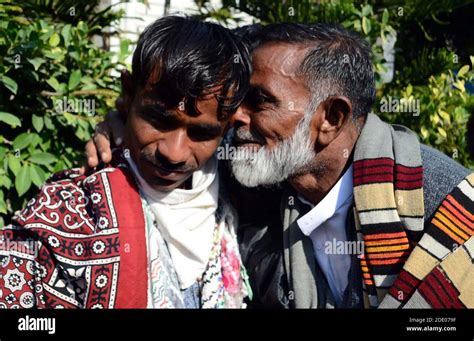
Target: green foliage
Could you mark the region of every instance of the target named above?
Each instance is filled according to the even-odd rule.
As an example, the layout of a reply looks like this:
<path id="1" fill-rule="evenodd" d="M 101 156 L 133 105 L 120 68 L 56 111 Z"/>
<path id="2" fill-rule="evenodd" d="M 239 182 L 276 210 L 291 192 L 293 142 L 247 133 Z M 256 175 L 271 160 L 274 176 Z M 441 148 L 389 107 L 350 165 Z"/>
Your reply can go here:
<path id="1" fill-rule="evenodd" d="M 111 26 L 124 16 L 123 10 L 119 11 L 112 11 L 113 4 L 100 10 L 99 7 L 101 0 L 22 0 L 18 2 L 18 6 L 21 6 L 24 16 L 31 19 L 38 18 L 48 18 L 55 22 L 68 23 L 75 26 L 80 22 L 84 22 L 89 28 L 87 32 L 89 36 L 103 32 L 103 28 Z"/>
<path id="2" fill-rule="evenodd" d="M 474 97 L 466 92 L 465 84 L 474 80 L 474 70 L 471 62 L 471 66 L 465 65 L 458 70 L 456 75 L 451 70 L 429 77 L 428 84 L 412 85 L 410 84 L 403 88 L 393 87 L 388 91 L 389 95 L 384 95 L 382 99 L 400 100 L 401 107 L 407 107 L 419 105 L 419 116 L 413 112 L 402 112 L 392 113 L 381 110 L 380 115 L 387 121 L 407 126 L 419 133 L 420 139 L 423 143 L 433 146 L 468 167 L 474 168 L 474 163 L 466 148 L 467 124 L 470 115 L 474 108 Z M 379 102 L 376 106 L 379 110 L 384 107 Z"/>
<path id="3" fill-rule="evenodd" d="M 72 23 L 35 18 L 35 12 L 29 7 L 34 1 L 28 1 L 28 7 L 0 1 L 0 96 L 0 221 L 5 216 L 9 216 L 25 204 L 25 198 L 31 197 L 47 178 L 53 172 L 77 166 L 83 154 L 85 140 L 89 140 L 96 124 L 113 104 L 119 92 L 119 82 L 111 75 L 114 70 L 116 76 L 124 66 L 121 62 L 128 52 L 128 42 L 124 41 L 119 59 L 111 53 L 101 49 L 92 43 L 91 35 L 98 27 L 91 27 L 83 20 Z"/>

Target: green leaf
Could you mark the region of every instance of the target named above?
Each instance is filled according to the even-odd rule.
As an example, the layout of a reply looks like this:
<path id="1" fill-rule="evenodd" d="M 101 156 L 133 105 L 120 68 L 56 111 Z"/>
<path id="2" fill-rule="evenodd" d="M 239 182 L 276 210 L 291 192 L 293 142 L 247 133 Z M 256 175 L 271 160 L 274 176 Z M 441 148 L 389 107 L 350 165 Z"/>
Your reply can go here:
<path id="1" fill-rule="evenodd" d="M 365 34 L 368 34 L 370 32 L 371 28 L 370 20 L 369 20 L 364 16 L 362 19 L 362 29 Z"/>
<path id="2" fill-rule="evenodd" d="M 447 134 L 445 130 L 443 128 L 439 127 L 437 129 L 439 133 L 442 137 L 447 138 Z"/>
<path id="3" fill-rule="evenodd" d="M 440 109 L 438 111 L 438 115 L 447 123 L 445 124 L 449 124 L 451 123 L 451 119 L 450 115 L 445 111 Z"/>
<path id="4" fill-rule="evenodd" d="M 68 112 L 64 112 L 63 116 L 66 118 L 68 124 L 75 126 L 76 125 L 78 120 L 78 116 L 76 115 L 71 114 Z"/>
<path id="5" fill-rule="evenodd" d="M 456 87 L 458 89 L 463 93 L 466 91 L 465 88 L 465 82 L 463 80 L 459 80 L 455 82 L 454 81 L 453 86 Z"/>
<path id="6" fill-rule="evenodd" d="M 30 157 L 28 160 L 34 163 L 43 165 L 47 165 L 53 163 L 56 159 L 57 158 L 53 155 L 49 153 L 45 152 L 41 152 L 30 156 Z"/>
<path id="7" fill-rule="evenodd" d="M 5 194 L 4 196 L 3 191 L 0 191 L 0 213 L 3 214 L 7 214 L 7 203 L 5 201 Z M 4 225 L 0 225 L 0 227 L 2 226 Z"/>
<path id="8" fill-rule="evenodd" d="M 38 71 L 39 67 L 45 62 L 45 60 L 41 58 L 33 58 L 31 59 L 27 59 L 29 63 L 31 63 L 34 67 L 35 71 Z"/>
<path id="9" fill-rule="evenodd" d="M 0 191 L 1 196 L 0 197 L 0 214 L 7 214 L 7 206 L 5 202 L 3 193 L 4 192 Z M 3 226 L 2 224 L 1 226 Z"/>
<path id="10" fill-rule="evenodd" d="M 45 172 L 44 172 L 42 168 L 34 164 L 31 164 L 29 168 L 31 180 L 32 180 L 33 184 L 37 186 L 37 187 L 41 187 L 47 178 L 47 176 Z"/>
<path id="11" fill-rule="evenodd" d="M 30 134 L 25 132 L 19 135 L 14 139 L 13 144 L 13 149 L 16 150 L 21 150 L 25 148 L 31 143 L 32 139 L 33 136 Z"/>
<path id="12" fill-rule="evenodd" d="M 56 47 L 60 42 L 60 38 L 59 34 L 55 32 L 55 33 L 52 34 L 49 40 L 49 45 L 52 47 Z"/>
<path id="13" fill-rule="evenodd" d="M 130 43 L 128 39 L 122 39 L 120 42 L 120 46 L 119 61 L 122 62 L 124 61 L 128 54 L 129 47 L 129 43 Z"/>
<path id="14" fill-rule="evenodd" d="M 370 5 L 367 5 L 363 6 L 363 7 L 361 12 L 364 17 L 369 15 L 371 11 L 371 9 L 372 9 Z"/>
<path id="15" fill-rule="evenodd" d="M 60 85 L 56 78 L 55 77 L 51 77 L 46 81 L 54 90 L 59 92 L 60 90 Z"/>
<path id="16" fill-rule="evenodd" d="M 68 85 L 69 90 L 71 90 L 75 89 L 80 82 L 81 78 L 81 71 L 79 70 L 75 70 L 75 71 L 71 73 L 69 78 Z"/>
<path id="17" fill-rule="evenodd" d="M 53 172 L 57 172 L 65 169 L 68 168 L 64 161 L 60 160 L 55 164 L 55 165 L 53 169 Z"/>
<path id="18" fill-rule="evenodd" d="M 465 65 L 459 69 L 457 76 L 460 77 L 461 77 L 469 71 L 469 66 L 467 65 Z"/>
<path id="19" fill-rule="evenodd" d="M 4 188 L 10 189 L 12 185 L 12 181 L 8 175 L 5 175 L 0 177 L 0 182 Z"/>
<path id="20" fill-rule="evenodd" d="M 62 62 L 64 58 L 64 54 L 63 50 L 58 47 L 59 48 L 54 48 L 54 50 L 50 51 L 44 51 L 44 56 L 57 62 Z"/>
<path id="21" fill-rule="evenodd" d="M 4 75 L 2 75 L 0 80 L 5 86 L 8 89 L 14 94 L 16 95 L 17 93 L 18 85 L 15 80 L 14 80 L 11 78 Z"/>
<path id="22" fill-rule="evenodd" d="M 46 116 L 44 118 L 45 127 L 50 130 L 55 130 L 55 126 L 51 118 L 52 117 Z"/>
<path id="23" fill-rule="evenodd" d="M 21 122 L 20 119 L 13 115 L 9 113 L 5 112 L 0 112 L 0 121 L 5 123 L 11 126 L 12 128 L 19 127 L 21 126 Z"/>
<path id="24" fill-rule="evenodd" d="M 80 55 L 78 51 L 73 51 L 69 53 L 68 52 L 68 56 L 77 61 L 80 61 L 81 57 L 80 59 Z"/>
<path id="25" fill-rule="evenodd" d="M 382 25 L 385 26 L 387 25 L 389 17 L 389 13 L 387 9 L 385 8 L 383 12 L 382 21 Z"/>
<path id="26" fill-rule="evenodd" d="M 71 38 L 71 26 L 72 25 L 68 24 L 64 26 L 61 32 L 62 37 L 63 36 L 65 43 L 66 46 L 68 46 Z"/>
<path id="27" fill-rule="evenodd" d="M 0 147 L 0 160 L 4 160 L 2 159 L 4 158 L 7 151 L 7 148 L 3 147 Z"/>
<path id="28" fill-rule="evenodd" d="M 429 133 L 426 127 L 422 126 L 421 129 L 421 134 L 423 139 L 427 139 L 429 135 Z"/>
<path id="29" fill-rule="evenodd" d="M 33 114 L 32 117 L 32 124 L 35 129 L 37 132 L 41 132 L 44 126 L 44 122 L 43 117 Z"/>
<path id="30" fill-rule="evenodd" d="M 32 181 L 31 180 L 29 167 L 27 166 L 21 168 L 15 179 L 15 187 L 20 197 L 28 191 L 28 190 L 31 186 Z"/>
<path id="31" fill-rule="evenodd" d="M 21 168 L 20 158 L 12 154 L 10 154 L 7 159 L 9 168 L 15 176 L 16 175 L 17 175 Z"/>

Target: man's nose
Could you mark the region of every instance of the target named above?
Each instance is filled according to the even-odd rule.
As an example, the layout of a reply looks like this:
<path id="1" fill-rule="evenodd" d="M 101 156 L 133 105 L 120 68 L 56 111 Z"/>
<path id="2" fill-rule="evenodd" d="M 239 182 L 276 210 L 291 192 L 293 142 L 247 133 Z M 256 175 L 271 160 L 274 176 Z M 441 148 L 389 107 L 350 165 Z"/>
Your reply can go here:
<path id="1" fill-rule="evenodd" d="M 186 163 L 190 155 L 189 140 L 187 137 L 186 131 L 182 129 L 172 131 L 168 132 L 165 137 L 158 145 L 158 150 L 161 155 L 166 158 L 169 163 L 174 164 Z"/>
<path id="2" fill-rule="evenodd" d="M 249 113 L 249 111 L 242 105 L 241 105 L 234 114 L 231 119 L 231 123 L 233 127 L 237 128 L 242 126 L 246 126 L 250 124 L 251 120 Z"/>

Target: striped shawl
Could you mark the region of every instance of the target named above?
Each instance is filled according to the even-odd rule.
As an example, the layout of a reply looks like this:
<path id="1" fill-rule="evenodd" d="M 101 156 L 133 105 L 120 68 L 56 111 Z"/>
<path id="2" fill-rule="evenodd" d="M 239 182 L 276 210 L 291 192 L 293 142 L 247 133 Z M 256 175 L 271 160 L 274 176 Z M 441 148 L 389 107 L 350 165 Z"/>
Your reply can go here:
<path id="1" fill-rule="evenodd" d="M 420 145 L 414 133 L 404 127 L 385 123 L 370 113 L 355 147 L 353 163 L 354 218 L 357 235 L 356 239 L 364 245 L 363 252 L 359 257 L 362 277 L 364 307 L 372 308 L 474 308 L 474 174 L 469 175 L 445 198 L 430 219 L 426 219 L 423 198 L 423 172 Z M 284 239 L 284 260 L 295 308 L 321 307 L 321 295 L 317 291 L 322 286 L 314 284 L 318 279 L 311 243 L 299 230 L 296 221 L 300 213 L 297 205 L 289 204 L 283 207 Z M 331 303 L 327 302 L 322 306 L 331 307 Z"/>

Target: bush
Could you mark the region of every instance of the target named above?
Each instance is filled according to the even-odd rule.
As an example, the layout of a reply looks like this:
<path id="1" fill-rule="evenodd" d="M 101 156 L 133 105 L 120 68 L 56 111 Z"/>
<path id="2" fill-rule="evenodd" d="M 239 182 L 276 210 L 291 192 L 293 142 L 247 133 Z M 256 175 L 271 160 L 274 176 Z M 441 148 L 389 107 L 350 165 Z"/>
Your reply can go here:
<path id="1" fill-rule="evenodd" d="M 115 70 L 117 75 L 123 66 L 123 62 L 128 52 L 128 42 L 124 40 L 119 61 L 114 60 L 114 55 L 99 48 L 92 43 L 91 32 L 97 32 L 98 27 L 90 27 L 82 20 L 74 24 L 30 17 L 32 11 L 29 7 L 27 17 L 22 7 L 6 3 L 0 3 L 0 52 L 2 56 L 0 63 L 0 158 L 3 162 L 0 166 L 0 225 L 3 225 L 5 216 L 11 216 L 14 211 L 21 208 L 25 203 L 25 198 L 31 197 L 51 173 L 78 165 L 83 155 L 84 142 L 91 138 L 95 125 L 113 105 L 119 91 L 119 82 L 110 74 Z"/>

